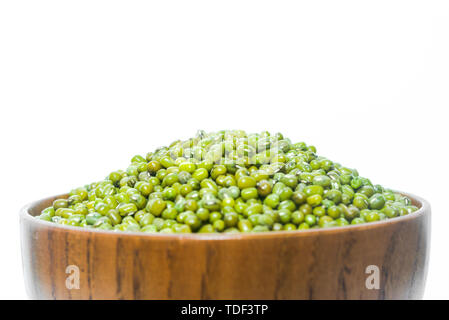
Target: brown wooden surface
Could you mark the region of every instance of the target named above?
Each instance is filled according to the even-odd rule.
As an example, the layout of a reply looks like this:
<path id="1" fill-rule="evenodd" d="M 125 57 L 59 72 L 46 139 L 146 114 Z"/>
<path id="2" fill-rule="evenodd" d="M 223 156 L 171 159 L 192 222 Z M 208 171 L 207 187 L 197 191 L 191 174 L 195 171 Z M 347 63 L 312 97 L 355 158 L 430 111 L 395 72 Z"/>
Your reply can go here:
<path id="1" fill-rule="evenodd" d="M 121 233 L 65 227 L 32 218 L 51 203 L 54 197 L 33 203 L 23 209 L 21 215 L 22 254 L 26 287 L 30 297 L 34 299 L 421 299 L 423 294 L 427 270 L 430 234 L 430 205 L 422 199 L 411 196 L 420 210 L 413 214 L 383 222 L 329 229 L 255 234 L 186 235 Z M 364 272 L 368 265 L 377 265 L 380 269 L 380 290 L 368 290 L 364 284 L 369 275 Z M 68 276 L 65 271 L 68 265 L 77 265 L 80 270 L 80 289 L 67 289 L 65 284 Z"/>

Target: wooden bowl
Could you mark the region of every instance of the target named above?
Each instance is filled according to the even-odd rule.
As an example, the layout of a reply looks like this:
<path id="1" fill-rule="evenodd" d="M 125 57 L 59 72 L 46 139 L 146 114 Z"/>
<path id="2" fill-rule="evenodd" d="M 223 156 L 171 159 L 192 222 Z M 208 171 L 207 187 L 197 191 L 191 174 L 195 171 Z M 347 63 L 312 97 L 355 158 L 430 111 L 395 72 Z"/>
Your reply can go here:
<path id="1" fill-rule="evenodd" d="M 50 206 L 56 196 L 29 204 L 20 212 L 23 263 L 26 287 L 29 296 L 34 299 L 419 299 L 423 297 L 428 263 L 430 230 L 430 205 L 423 199 L 407 194 L 420 209 L 413 214 L 385 221 L 361 225 L 301 231 L 248 234 L 189 234 L 185 235 L 126 233 L 121 233 L 62 226 L 33 218 L 44 208 Z"/>

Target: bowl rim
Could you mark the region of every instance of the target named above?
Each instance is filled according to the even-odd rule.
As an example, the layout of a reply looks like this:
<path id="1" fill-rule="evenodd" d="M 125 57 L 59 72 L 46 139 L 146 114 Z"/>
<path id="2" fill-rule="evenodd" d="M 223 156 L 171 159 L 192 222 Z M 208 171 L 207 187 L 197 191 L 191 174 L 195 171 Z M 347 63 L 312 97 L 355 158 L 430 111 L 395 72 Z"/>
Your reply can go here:
<path id="1" fill-rule="evenodd" d="M 313 235 L 326 235 L 343 233 L 351 231 L 362 231 L 374 229 L 379 229 L 383 227 L 397 224 L 412 220 L 417 219 L 426 215 L 430 217 L 431 211 L 431 207 L 428 201 L 420 197 L 413 194 L 400 191 L 393 191 L 408 197 L 420 208 L 416 211 L 407 215 L 385 220 L 362 224 L 323 228 L 288 231 L 274 231 L 251 233 L 203 233 L 205 234 L 191 233 L 178 234 L 170 233 L 154 233 L 132 232 L 119 232 L 111 230 L 102 230 L 85 228 L 81 227 L 60 225 L 55 223 L 38 219 L 31 215 L 30 211 L 41 203 L 51 199 L 67 197 L 69 194 L 64 194 L 48 197 L 35 201 L 29 203 L 22 208 L 19 213 L 20 220 L 20 224 L 23 224 L 22 220 L 32 224 L 48 228 L 57 231 L 65 231 L 71 233 L 75 233 L 89 235 L 125 237 L 160 240 L 193 240 L 198 241 L 217 240 L 221 241 L 243 239 L 270 239 L 275 238 L 298 237 Z"/>

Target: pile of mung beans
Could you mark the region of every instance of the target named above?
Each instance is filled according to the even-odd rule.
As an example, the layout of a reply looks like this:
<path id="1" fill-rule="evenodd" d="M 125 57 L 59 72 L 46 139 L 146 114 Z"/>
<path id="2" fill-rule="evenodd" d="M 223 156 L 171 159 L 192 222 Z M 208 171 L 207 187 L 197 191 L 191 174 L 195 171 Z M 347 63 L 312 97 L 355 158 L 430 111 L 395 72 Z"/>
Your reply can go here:
<path id="1" fill-rule="evenodd" d="M 369 179 L 360 176 L 355 169 L 350 169 L 317 154 L 315 146 L 308 146 L 303 142 L 293 143 L 280 133 L 272 134 L 265 132 L 250 134 L 240 130 L 209 132 L 200 131 L 192 138 L 184 141 L 178 140 L 166 147 L 162 147 L 143 156 L 135 155 L 126 170 L 113 171 L 104 180 L 71 190 L 68 197 L 55 200 L 51 206 L 43 210 L 37 218 L 63 225 L 105 230 L 154 233 L 225 233 L 303 230 L 313 228 L 324 228 L 369 223 L 409 214 L 417 210 L 409 198 L 378 185 L 373 185 Z"/>

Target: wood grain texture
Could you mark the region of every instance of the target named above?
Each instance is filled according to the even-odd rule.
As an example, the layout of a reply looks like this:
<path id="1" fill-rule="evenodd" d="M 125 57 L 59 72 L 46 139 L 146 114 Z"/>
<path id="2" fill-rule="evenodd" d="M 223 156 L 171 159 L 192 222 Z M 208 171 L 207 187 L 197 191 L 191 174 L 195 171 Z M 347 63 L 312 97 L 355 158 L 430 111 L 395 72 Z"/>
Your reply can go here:
<path id="1" fill-rule="evenodd" d="M 409 195 L 420 209 L 416 213 L 384 222 L 327 229 L 257 234 L 181 235 L 159 234 L 119 233 L 60 226 L 32 218 L 51 203 L 55 197 L 33 203 L 23 209 L 20 214 L 21 226 L 23 267 L 27 292 L 32 299 L 420 299 L 423 295 L 427 271 L 430 235 L 430 206 L 425 200 Z M 380 267 L 380 290 L 368 290 L 364 284 L 368 276 L 365 271 L 370 264 Z M 77 265 L 80 271 L 80 289 L 67 289 L 65 284 L 68 276 L 65 269 L 69 265 Z"/>

